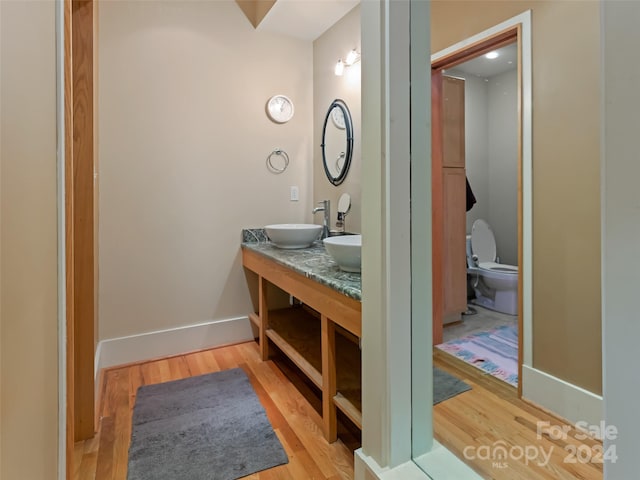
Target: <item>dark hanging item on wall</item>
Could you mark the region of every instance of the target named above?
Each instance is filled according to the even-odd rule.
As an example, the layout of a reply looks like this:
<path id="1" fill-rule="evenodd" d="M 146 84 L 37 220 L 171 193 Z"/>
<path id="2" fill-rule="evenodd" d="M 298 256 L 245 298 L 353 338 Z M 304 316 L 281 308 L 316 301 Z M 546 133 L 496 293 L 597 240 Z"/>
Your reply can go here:
<path id="1" fill-rule="evenodd" d="M 467 177 L 466 180 L 466 211 L 468 212 L 474 205 L 477 202 L 469 183 Z"/>

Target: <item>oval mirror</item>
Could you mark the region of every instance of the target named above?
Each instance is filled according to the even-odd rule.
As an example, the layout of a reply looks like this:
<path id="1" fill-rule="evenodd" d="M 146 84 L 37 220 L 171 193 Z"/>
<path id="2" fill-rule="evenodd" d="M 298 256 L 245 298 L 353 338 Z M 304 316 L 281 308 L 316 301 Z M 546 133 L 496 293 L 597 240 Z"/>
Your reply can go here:
<path id="1" fill-rule="evenodd" d="M 331 104 L 327 112 L 323 126 L 321 147 L 324 169 L 328 179 L 334 185 L 340 185 L 345 179 L 349 169 L 352 157 L 353 143 L 353 127 L 350 112 L 345 102 L 340 99 L 336 99 Z"/>

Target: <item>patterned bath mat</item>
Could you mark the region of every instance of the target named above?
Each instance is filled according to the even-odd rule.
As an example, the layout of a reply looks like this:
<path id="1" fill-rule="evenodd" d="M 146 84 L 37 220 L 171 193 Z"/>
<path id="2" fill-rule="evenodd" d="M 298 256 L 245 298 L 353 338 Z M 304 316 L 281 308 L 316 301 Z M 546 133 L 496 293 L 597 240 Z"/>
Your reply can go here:
<path id="1" fill-rule="evenodd" d="M 438 348 L 512 385 L 516 386 L 518 382 L 518 337 L 517 324 L 498 327 L 491 330 L 478 333 L 437 345 Z"/>

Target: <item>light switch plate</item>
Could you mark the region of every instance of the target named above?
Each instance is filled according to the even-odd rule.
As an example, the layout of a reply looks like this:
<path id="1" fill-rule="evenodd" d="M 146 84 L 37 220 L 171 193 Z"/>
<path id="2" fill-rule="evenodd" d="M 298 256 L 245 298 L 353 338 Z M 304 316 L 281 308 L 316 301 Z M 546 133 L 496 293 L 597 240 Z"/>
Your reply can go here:
<path id="1" fill-rule="evenodd" d="M 290 201 L 299 201 L 299 191 L 298 186 L 291 186 L 290 189 Z"/>

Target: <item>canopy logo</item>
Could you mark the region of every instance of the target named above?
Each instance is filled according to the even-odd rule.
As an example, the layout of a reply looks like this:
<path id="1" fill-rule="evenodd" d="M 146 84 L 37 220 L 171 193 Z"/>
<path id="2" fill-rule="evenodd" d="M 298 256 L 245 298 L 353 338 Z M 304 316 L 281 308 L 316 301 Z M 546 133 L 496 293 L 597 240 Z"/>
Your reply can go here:
<path id="1" fill-rule="evenodd" d="M 464 459 L 471 460 L 490 461 L 493 468 L 509 468 L 509 461 L 516 461 L 527 465 L 548 466 L 554 451 L 557 447 L 558 441 L 566 442 L 563 448 L 566 454 L 563 459 L 563 463 L 601 463 L 608 462 L 613 463 L 617 462 L 616 445 L 610 442 L 605 450 L 602 444 L 595 442 L 594 438 L 612 441 L 616 439 L 618 434 L 618 429 L 612 425 L 607 425 L 603 422 L 599 425 L 591 425 L 583 421 L 576 423 L 577 434 L 572 426 L 566 425 L 551 425 L 549 421 L 537 422 L 536 434 L 537 444 L 521 445 L 511 445 L 503 440 L 498 440 L 491 445 L 467 446 L 463 449 Z M 544 440 L 550 440 L 555 443 L 545 446 Z M 594 440 L 591 444 L 583 443 L 587 439 Z M 573 431 L 573 435 L 569 434 Z"/>
<path id="2" fill-rule="evenodd" d="M 491 445 L 473 446 L 464 447 L 463 454 L 466 460 L 479 460 L 492 461 L 493 468 L 507 468 L 508 464 L 507 460 L 522 461 L 526 465 L 533 463 L 541 467 L 547 466 L 549 462 L 555 446 L 551 446 L 546 449 L 541 446 L 531 445 L 522 446 L 518 445 L 508 445 L 504 440 L 498 440 Z"/>

